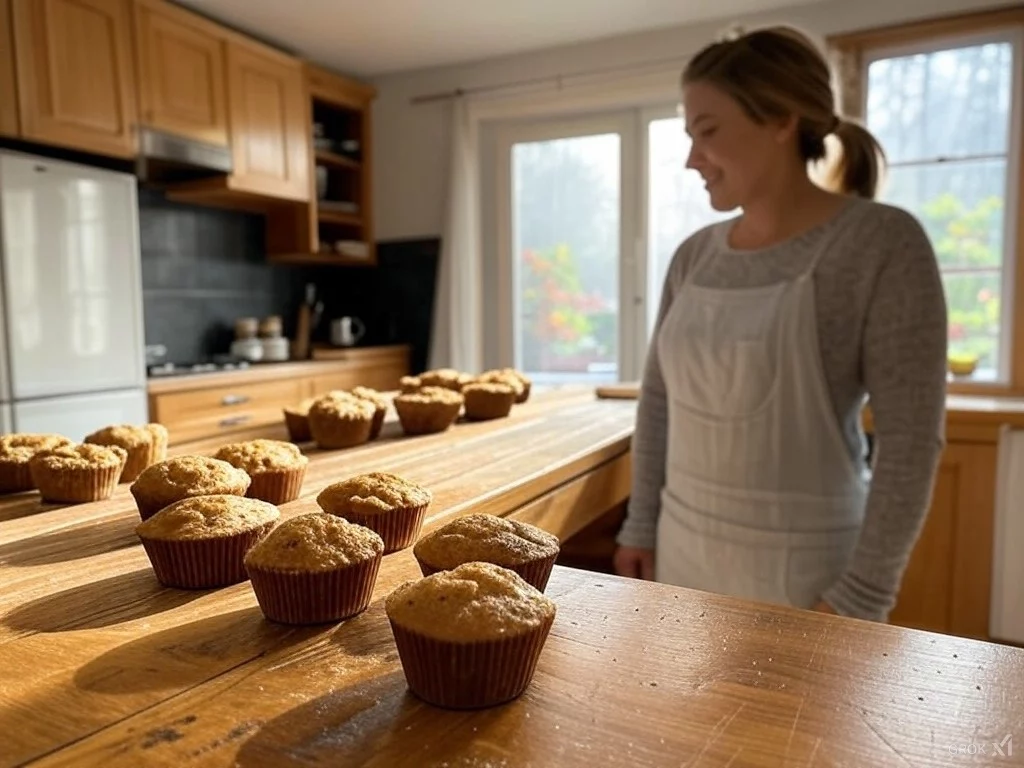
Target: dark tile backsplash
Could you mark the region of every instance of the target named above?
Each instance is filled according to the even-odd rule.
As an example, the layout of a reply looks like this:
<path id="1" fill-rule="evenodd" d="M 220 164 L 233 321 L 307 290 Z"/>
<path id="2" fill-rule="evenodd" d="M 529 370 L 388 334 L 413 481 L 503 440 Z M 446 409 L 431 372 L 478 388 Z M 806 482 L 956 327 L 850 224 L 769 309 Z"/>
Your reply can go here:
<path id="1" fill-rule="evenodd" d="M 281 315 L 286 336 L 293 336 L 296 314 L 307 283 L 314 283 L 325 306 L 323 318 L 313 334 L 313 341 L 328 341 L 331 318 L 356 315 L 368 326 L 360 345 L 411 343 L 413 371 L 426 367 L 440 241 L 433 239 L 378 243 L 378 268 L 314 268 L 274 265 L 267 263 L 264 242 L 265 222 L 262 216 L 173 203 L 156 191 L 145 187 L 139 189 L 142 266 L 146 343 L 166 346 L 168 360 L 179 362 L 200 360 L 229 352 L 235 320 L 242 316 Z"/>

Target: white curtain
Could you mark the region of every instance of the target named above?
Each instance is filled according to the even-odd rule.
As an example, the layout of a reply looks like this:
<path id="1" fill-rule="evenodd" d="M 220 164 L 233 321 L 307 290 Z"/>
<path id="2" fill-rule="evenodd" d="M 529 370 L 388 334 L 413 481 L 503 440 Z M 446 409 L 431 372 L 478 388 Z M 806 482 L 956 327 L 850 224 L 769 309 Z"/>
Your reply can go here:
<path id="1" fill-rule="evenodd" d="M 432 368 L 449 367 L 471 373 L 480 372 L 482 364 L 482 283 L 481 279 L 478 178 L 479 172 L 476 132 L 469 113 L 469 105 L 465 97 L 457 97 L 451 101 L 451 137 L 447 208 L 441 250 L 428 365 Z"/>

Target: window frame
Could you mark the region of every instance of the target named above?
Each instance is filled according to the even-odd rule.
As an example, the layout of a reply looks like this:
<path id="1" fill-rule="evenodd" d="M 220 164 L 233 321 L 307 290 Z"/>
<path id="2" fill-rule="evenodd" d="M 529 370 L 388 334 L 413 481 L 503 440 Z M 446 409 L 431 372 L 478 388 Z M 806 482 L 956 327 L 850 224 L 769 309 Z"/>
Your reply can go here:
<path id="1" fill-rule="evenodd" d="M 864 120 L 867 103 L 868 66 L 876 60 L 986 42 L 1008 42 L 1013 45 L 1014 61 L 1010 132 L 1007 156 L 1007 184 L 1003 234 L 1008 245 L 1004 253 L 1002 297 L 1006 308 L 1001 327 L 1001 357 L 1002 377 L 994 381 L 965 381 L 950 379 L 948 386 L 949 394 L 1004 396 L 1024 396 L 1024 226 L 1019 223 L 1024 217 L 1024 71 L 1024 7 L 989 12 L 943 17 L 899 26 L 873 29 L 826 38 L 826 42 L 836 68 L 843 111 L 850 117 Z"/>

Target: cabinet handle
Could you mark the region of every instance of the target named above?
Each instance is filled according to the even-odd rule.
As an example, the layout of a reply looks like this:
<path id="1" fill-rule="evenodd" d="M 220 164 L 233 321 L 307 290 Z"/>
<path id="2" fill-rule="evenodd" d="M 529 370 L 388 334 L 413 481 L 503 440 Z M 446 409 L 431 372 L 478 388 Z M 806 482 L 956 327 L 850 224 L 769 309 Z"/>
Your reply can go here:
<path id="1" fill-rule="evenodd" d="M 222 398 L 222 406 L 229 406 L 243 404 L 249 401 L 249 396 L 241 395 L 227 395 Z"/>
<path id="2" fill-rule="evenodd" d="M 222 420 L 218 423 L 221 428 L 225 428 L 242 425 L 250 420 L 252 416 L 246 415 L 239 415 L 241 416 L 230 417 Z"/>

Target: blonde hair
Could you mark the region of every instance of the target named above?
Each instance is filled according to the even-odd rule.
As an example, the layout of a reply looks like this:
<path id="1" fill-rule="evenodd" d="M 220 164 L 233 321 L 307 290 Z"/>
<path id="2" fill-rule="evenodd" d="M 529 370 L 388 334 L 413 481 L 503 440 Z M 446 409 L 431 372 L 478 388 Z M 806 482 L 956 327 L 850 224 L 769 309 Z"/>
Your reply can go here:
<path id="1" fill-rule="evenodd" d="M 811 40 L 799 31 L 784 25 L 746 32 L 734 32 L 725 39 L 705 47 L 689 62 L 683 73 L 682 83 L 707 82 L 731 96 L 755 122 L 762 123 L 771 118 L 798 117 L 798 148 L 801 156 L 808 164 L 827 160 L 826 138 L 833 134 L 841 149 L 840 157 L 829 160 L 831 166 L 824 175 L 826 185 L 835 191 L 874 199 L 880 185 L 885 163 L 885 154 L 877 139 L 860 123 L 837 116 L 834 108 L 835 100 L 827 61 Z"/>

